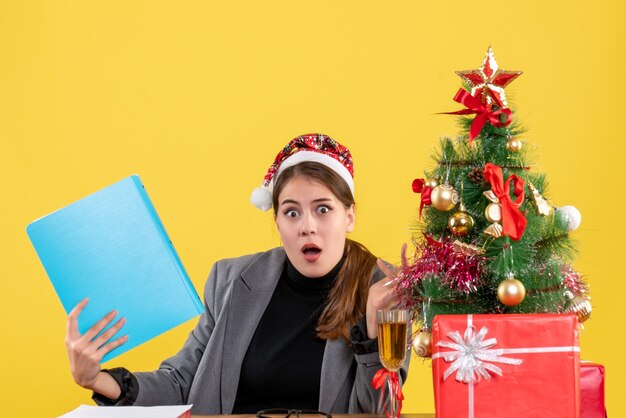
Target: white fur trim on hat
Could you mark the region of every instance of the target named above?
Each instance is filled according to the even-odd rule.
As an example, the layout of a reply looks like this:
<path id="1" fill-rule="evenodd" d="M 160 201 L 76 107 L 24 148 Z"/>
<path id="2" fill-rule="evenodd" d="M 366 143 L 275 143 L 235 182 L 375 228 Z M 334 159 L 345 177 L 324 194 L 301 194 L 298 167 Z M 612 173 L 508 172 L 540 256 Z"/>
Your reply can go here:
<path id="1" fill-rule="evenodd" d="M 258 208 L 264 211 L 269 210 L 272 206 L 272 193 L 269 188 L 265 187 L 258 187 L 253 190 L 251 194 L 250 200 L 253 205 Z"/>

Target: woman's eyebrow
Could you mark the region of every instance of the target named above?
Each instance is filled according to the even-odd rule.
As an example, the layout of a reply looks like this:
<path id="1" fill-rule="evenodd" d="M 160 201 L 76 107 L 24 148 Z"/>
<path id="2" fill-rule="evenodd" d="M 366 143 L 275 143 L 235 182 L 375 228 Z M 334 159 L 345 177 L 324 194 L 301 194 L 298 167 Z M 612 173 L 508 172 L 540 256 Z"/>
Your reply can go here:
<path id="1" fill-rule="evenodd" d="M 287 204 L 292 204 L 299 205 L 299 202 L 295 201 L 297 200 L 289 199 L 284 199 L 280 204 L 281 206 Z"/>
<path id="2" fill-rule="evenodd" d="M 287 198 L 281 202 L 280 203 L 281 206 L 287 204 L 291 204 L 300 205 L 300 203 L 293 199 Z M 310 203 L 313 203 L 332 202 L 332 199 L 329 197 L 323 197 L 321 198 L 315 199 Z"/>
<path id="3" fill-rule="evenodd" d="M 328 202 L 332 202 L 332 199 L 328 197 L 322 197 L 324 198 L 319 198 L 312 201 L 312 203 Z"/>

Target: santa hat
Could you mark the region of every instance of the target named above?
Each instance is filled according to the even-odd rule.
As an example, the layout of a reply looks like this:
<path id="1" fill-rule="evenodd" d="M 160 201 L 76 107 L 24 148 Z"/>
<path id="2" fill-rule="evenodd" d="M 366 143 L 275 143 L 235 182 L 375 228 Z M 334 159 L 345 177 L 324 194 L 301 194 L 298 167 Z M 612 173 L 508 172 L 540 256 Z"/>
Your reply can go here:
<path id="1" fill-rule="evenodd" d="M 316 162 L 324 165 L 336 172 L 348 185 L 353 196 L 354 192 L 353 167 L 352 157 L 349 150 L 328 136 L 321 134 L 307 134 L 295 138 L 288 143 L 278 155 L 265 176 L 262 186 L 253 190 L 250 200 L 259 209 L 266 211 L 272 207 L 272 194 L 275 181 L 283 170 L 304 161 Z"/>

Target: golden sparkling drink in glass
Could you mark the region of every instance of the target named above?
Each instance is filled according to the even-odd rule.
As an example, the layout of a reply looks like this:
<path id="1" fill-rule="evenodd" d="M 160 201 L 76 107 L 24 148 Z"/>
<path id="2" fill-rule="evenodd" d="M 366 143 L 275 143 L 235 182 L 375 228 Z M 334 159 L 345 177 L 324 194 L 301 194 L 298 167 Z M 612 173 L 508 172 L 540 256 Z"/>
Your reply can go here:
<path id="1" fill-rule="evenodd" d="M 377 311 L 379 356 L 382 364 L 391 374 L 387 379 L 388 391 L 388 396 L 386 400 L 381 398 L 380 407 L 377 412 L 386 414 L 390 418 L 398 418 L 400 414 L 398 399 L 400 389 L 398 371 L 402 366 L 405 360 L 407 353 L 407 344 L 409 320 L 409 310 L 404 310 L 394 309 L 392 310 L 381 310 Z M 385 403 L 388 407 L 385 411 L 384 407 Z"/>
<path id="2" fill-rule="evenodd" d="M 381 362 L 385 368 L 391 371 L 397 371 L 404 363 L 407 351 L 407 336 L 408 322 L 385 322 L 378 324 L 378 337 L 379 353 Z"/>

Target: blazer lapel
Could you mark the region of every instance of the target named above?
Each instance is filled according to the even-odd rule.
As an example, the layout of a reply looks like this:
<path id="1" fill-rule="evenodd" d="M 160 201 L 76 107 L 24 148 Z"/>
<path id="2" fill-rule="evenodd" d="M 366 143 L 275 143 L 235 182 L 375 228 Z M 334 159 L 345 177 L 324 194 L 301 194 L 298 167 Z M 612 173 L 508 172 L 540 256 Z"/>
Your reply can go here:
<path id="1" fill-rule="evenodd" d="M 286 255 L 283 248 L 278 248 L 264 253 L 248 267 L 234 283 L 228 310 L 228 316 L 224 340 L 222 368 L 221 397 L 223 413 L 230 414 L 233 410 L 243 359 L 260 320 L 273 294 L 284 267 Z"/>
<path id="2" fill-rule="evenodd" d="M 331 412 L 340 393 L 351 366 L 354 359 L 354 355 L 343 339 L 339 338 L 331 340 L 327 340 L 324 353 L 321 374 L 319 409 L 322 411 Z"/>

